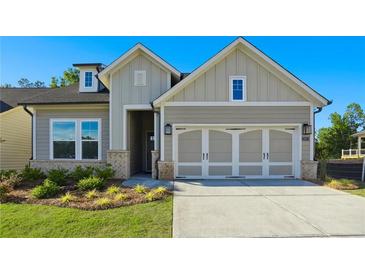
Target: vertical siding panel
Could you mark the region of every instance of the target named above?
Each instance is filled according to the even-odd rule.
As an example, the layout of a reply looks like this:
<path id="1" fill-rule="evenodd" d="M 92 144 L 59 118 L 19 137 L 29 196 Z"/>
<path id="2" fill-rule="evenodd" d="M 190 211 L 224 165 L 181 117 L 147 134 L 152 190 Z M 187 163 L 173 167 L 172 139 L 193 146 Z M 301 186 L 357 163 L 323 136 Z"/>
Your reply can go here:
<path id="1" fill-rule="evenodd" d="M 215 82 L 215 65 L 214 67 L 206 72 L 206 92 L 207 90 L 206 96 L 206 100 L 209 101 L 214 101 L 216 100 L 215 95 L 215 91 L 216 87 Z"/>
<path id="2" fill-rule="evenodd" d="M 242 75 L 246 75 L 247 77 L 246 60 L 246 55 L 239 50 L 237 50 L 237 74 Z"/>
<path id="3" fill-rule="evenodd" d="M 268 74 L 266 70 L 263 67 L 259 66 L 259 87 L 258 91 L 259 93 L 258 95 L 259 101 L 266 101 L 268 98 Z"/>
<path id="4" fill-rule="evenodd" d="M 215 91 L 215 100 L 218 101 L 227 101 L 228 97 L 227 95 L 228 95 L 226 84 L 226 60 L 228 59 L 225 59 L 225 60 L 220 63 L 219 62 L 216 66 L 215 79 L 216 90 Z"/>
<path id="5" fill-rule="evenodd" d="M 201 78 L 200 76 L 195 82 L 195 100 L 198 101 L 204 101 L 205 99 L 205 74 L 203 74 Z"/>
<path id="6" fill-rule="evenodd" d="M 161 88 L 160 73 L 160 69 L 157 67 L 153 65 L 151 67 L 151 99 L 153 99 L 157 98 L 160 94 Z"/>
<path id="7" fill-rule="evenodd" d="M 274 76 L 270 73 L 268 75 L 269 79 L 268 92 L 268 101 L 277 101 L 278 96 L 277 93 L 277 81 Z"/>
<path id="8" fill-rule="evenodd" d="M 190 84 L 184 89 L 185 100 L 188 101 L 194 101 L 194 82 Z"/>
<path id="9" fill-rule="evenodd" d="M 248 101 L 257 101 L 257 84 L 258 80 L 257 71 L 257 65 L 251 58 L 247 57 L 246 59 L 247 63 L 247 85 L 248 93 L 247 95 Z"/>

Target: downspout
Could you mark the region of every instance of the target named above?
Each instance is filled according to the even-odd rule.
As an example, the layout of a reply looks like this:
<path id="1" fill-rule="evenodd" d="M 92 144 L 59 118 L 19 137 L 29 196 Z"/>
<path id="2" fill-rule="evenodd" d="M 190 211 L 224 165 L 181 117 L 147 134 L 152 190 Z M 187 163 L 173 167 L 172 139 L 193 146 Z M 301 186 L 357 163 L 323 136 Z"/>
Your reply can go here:
<path id="1" fill-rule="evenodd" d="M 24 111 L 26 111 L 31 117 L 31 156 L 29 160 L 33 160 L 34 151 L 33 150 L 33 142 L 34 142 L 33 138 L 33 134 L 34 128 L 33 129 L 34 120 L 33 122 L 34 117 L 33 113 L 28 109 L 26 104 L 24 105 L 23 106 Z"/>
<path id="2" fill-rule="evenodd" d="M 312 135 L 313 141 L 313 145 L 314 143 L 313 150 L 314 150 L 313 152 L 314 158 L 316 154 L 314 153 L 316 152 L 315 149 L 315 134 L 316 132 L 315 127 L 316 129 L 315 124 L 315 120 L 316 122 L 315 117 L 316 119 L 315 115 L 319 113 L 323 110 L 323 107 L 317 107 L 317 111 L 316 109 L 313 113 L 313 137 Z M 332 100 L 328 101 L 328 102 L 326 106 L 328 106 L 332 104 L 334 102 Z"/>

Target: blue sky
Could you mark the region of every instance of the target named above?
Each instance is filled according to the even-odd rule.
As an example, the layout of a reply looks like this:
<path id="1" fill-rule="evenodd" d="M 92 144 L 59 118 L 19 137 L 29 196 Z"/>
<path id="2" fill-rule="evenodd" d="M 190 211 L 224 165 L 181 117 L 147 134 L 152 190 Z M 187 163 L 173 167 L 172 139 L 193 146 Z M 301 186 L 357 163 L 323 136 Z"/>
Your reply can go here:
<path id="1" fill-rule="evenodd" d="M 40 80 L 48 84 L 52 76 L 60 76 L 65 69 L 71 67 L 73 63 L 94 62 L 110 63 L 137 42 L 141 42 L 182 72 L 190 72 L 231 42 L 236 37 L 0 37 L 0 83 L 9 83 L 16 86 L 18 79 L 25 77 L 32 81 Z M 329 99 L 333 99 L 334 103 L 322 111 L 317 117 L 317 127 L 329 126 L 328 115 L 335 111 L 343 113 L 347 105 L 352 102 L 359 102 L 365 109 L 365 37 L 244 37 L 313 88 Z"/>

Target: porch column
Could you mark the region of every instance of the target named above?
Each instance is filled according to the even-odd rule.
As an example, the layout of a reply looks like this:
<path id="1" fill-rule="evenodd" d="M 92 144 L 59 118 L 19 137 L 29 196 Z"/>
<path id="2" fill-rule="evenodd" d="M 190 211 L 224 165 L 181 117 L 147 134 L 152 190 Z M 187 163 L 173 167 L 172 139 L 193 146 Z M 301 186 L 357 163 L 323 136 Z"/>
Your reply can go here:
<path id="1" fill-rule="evenodd" d="M 362 137 L 360 136 L 358 136 L 358 157 L 360 157 L 361 153 L 361 145 Z"/>

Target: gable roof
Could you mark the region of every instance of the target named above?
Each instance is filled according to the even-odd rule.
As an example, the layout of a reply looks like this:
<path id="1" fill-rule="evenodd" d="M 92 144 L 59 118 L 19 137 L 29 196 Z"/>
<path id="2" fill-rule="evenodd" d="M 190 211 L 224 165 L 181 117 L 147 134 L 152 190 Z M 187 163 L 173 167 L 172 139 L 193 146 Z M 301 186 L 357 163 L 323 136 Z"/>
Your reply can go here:
<path id="1" fill-rule="evenodd" d="M 0 113 L 2 113 L 14 108 L 17 107 L 19 102 L 23 101 L 38 95 L 42 95 L 46 93 L 49 89 L 50 88 L 0 88 Z"/>
<path id="2" fill-rule="evenodd" d="M 19 100 L 18 104 L 23 105 L 35 105 L 58 104 L 92 104 L 109 103 L 109 93 L 106 89 L 102 91 L 96 92 L 79 92 L 79 82 L 74 84 L 66 87 L 56 88 L 51 88 L 42 93 L 32 97 Z"/>
<path id="3" fill-rule="evenodd" d="M 264 53 L 253 45 L 243 38 L 239 37 L 211 58 L 174 86 L 155 100 L 153 102 L 153 106 L 158 106 L 162 103 L 170 98 L 180 91 L 190 83 L 197 79 L 201 75 L 220 61 L 224 59 L 230 52 L 239 46 L 242 46 L 249 51 L 262 60 L 266 64 L 285 77 L 299 89 L 303 90 L 311 97 L 312 101 L 317 101 L 316 104 L 322 107 L 327 105 L 331 103 L 331 101 L 321 95 L 312 88 L 306 84 Z"/>
<path id="4" fill-rule="evenodd" d="M 156 54 L 140 43 L 137 43 L 137 44 L 119 57 L 98 74 L 98 78 L 108 87 L 109 87 L 109 77 L 106 77 L 130 57 L 139 52 L 142 52 L 151 58 L 157 63 L 164 68 L 169 71 L 177 77 L 180 78 L 180 74 L 181 74 L 178 70 L 168 63 Z"/>

